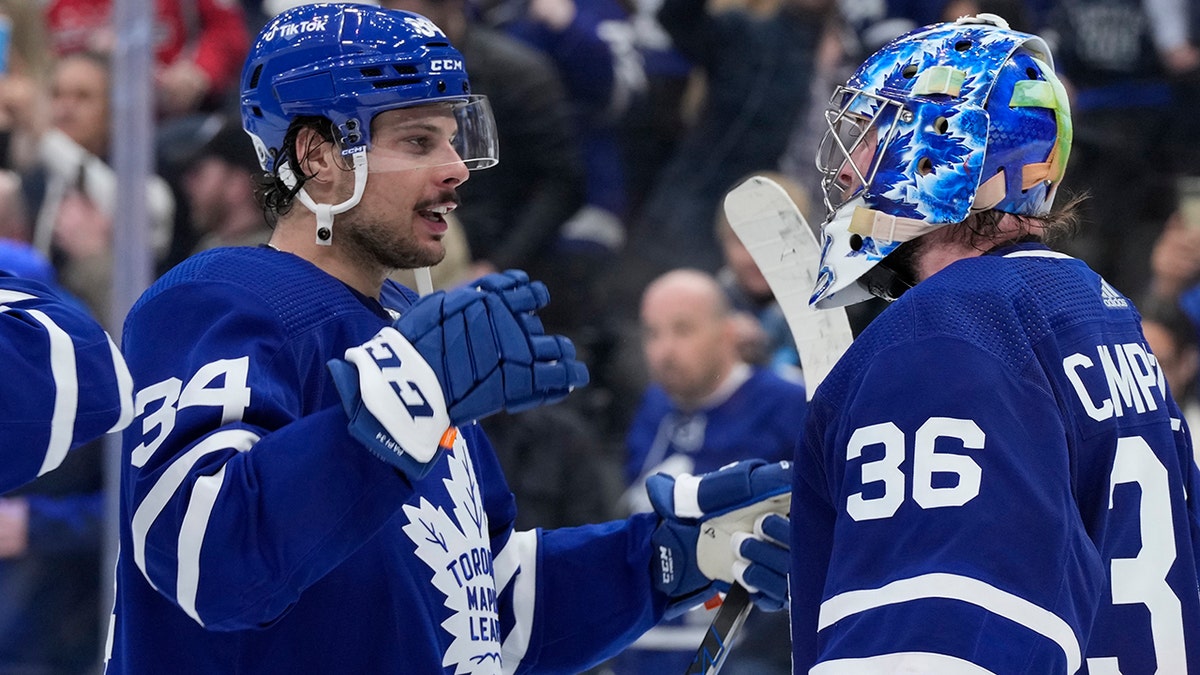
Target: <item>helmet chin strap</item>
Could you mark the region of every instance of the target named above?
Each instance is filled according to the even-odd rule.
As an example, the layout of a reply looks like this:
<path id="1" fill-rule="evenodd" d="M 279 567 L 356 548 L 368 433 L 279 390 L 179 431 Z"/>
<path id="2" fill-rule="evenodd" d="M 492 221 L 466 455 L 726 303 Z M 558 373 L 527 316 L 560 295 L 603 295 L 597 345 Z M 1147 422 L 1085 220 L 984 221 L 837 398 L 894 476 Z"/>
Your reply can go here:
<path id="1" fill-rule="evenodd" d="M 858 281 L 861 287 L 874 296 L 890 302 L 896 300 L 906 291 L 914 286 L 916 282 L 911 279 L 910 273 L 892 267 L 889 255 L 866 272 Z"/>
<path id="2" fill-rule="evenodd" d="M 300 202 L 316 216 L 315 242 L 319 245 L 327 246 L 332 243 L 333 233 L 333 217 L 350 209 L 357 205 L 363 196 L 368 172 L 367 166 L 366 147 L 355 149 L 351 156 L 355 177 L 354 191 L 351 197 L 344 201 L 335 205 L 315 202 L 302 186 L 296 195 Z M 296 184 L 296 177 L 288 162 L 284 162 L 279 165 L 278 174 L 281 180 L 290 188 L 294 188 Z"/>
<path id="3" fill-rule="evenodd" d="M 366 152 L 366 148 L 360 148 L 352 153 L 352 161 L 355 174 L 355 185 L 353 194 L 350 198 L 336 205 L 315 202 L 302 187 L 297 193 L 298 200 L 316 216 L 316 227 L 315 240 L 318 245 L 328 246 L 332 243 L 333 217 L 354 207 L 359 203 L 363 195 L 368 172 Z M 429 267 L 422 267 L 415 270 L 419 294 L 425 296 L 434 291 Z M 296 178 L 288 162 L 282 162 L 278 168 L 278 173 L 282 181 L 290 188 L 295 188 Z"/>
<path id="4" fill-rule="evenodd" d="M 901 247 L 931 230 L 929 223 L 905 217 L 896 217 L 868 207 L 862 194 L 858 194 L 832 212 L 822 227 L 824 233 L 841 242 L 836 246 L 845 246 L 858 253 L 862 254 L 863 239 L 873 238 L 876 247 L 887 246 L 899 242 Z M 815 304 L 818 309 L 858 303 L 875 296 L 892 302 L 915 283 L 900 257 L 893 257 L 898 248 L 860 272 L 846 286 L 832 291 L 824 290 L 824 294 Z M 855 237 L 859 238 L 859 245 L 853 244 Z M 852 273 L 844 272 L 849 279 Z"/>

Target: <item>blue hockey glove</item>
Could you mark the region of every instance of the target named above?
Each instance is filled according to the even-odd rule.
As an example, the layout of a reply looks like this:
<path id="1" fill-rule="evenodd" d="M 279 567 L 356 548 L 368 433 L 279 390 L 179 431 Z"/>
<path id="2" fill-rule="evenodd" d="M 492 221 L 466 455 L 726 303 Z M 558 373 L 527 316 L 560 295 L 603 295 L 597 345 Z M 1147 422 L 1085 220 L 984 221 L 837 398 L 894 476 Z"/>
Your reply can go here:
<path id="1" fill-rule="evenodd" d="M 569 338 L 544 334 L 543 326 L 534 312 L 547 304 L 550 296 L 544 284 L 530 281 L 524 272 L 512 270 L 483 277 L 467 287 L 421 298 L 394 325 L 417 349 L 433 369 L 445 393 L 451 422 L 459 426 L 505 409 L 512 413 L 559 400 L 572 390 L 589 382 L 585 365 L 575 359 L 575 349 Z"/>
<path id="2" fill-rule="evenodd" d="M 562 336 L 546 336 L 534 312 L 549 301 L 545 285 L 530 282 L 524 273 L 512 271 L 484 277 L 471 286 L 421 297 L 390 327 L 383 329 L 364 345 L 346 350 L 345 359 L 333 359 L 327 364 L 350 420 L 349 431 L 372 452 L 413 478 L 423 477 L 443 453 L 447 429 L 507 409 L 514 412 L 559 399 L 589 380 L 585 366 L 576 360 L 573 344 Z"/>
<path id="3" fill-rule="evenodd" d="M 654 551 L 652 570 L 655 586 L 673 599 L 667 614 L 677 614 L 705 600 L 714 591 L 726 591 L 735 580 L 746 588 L 757 606 L 771 612 L 787 605 L 787 577 L 790 553 L 790 523 L 787 517 L 790 508 L 791 464 L 787 462 L 769 464 L 761 460 L 746 460 L 700 476 L 682 475 L 674 478 L 662 473 L 649 477 L 646 484 L 651 503 L 662 520 L 651 538 Z"/>

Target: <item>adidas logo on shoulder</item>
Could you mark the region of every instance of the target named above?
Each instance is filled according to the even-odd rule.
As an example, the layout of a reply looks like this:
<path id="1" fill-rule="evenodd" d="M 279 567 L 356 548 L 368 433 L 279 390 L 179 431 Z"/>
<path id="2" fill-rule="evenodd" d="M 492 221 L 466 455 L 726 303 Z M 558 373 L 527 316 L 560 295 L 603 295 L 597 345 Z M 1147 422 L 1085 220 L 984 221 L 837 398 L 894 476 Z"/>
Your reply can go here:
<path id="1" fill-rule="evenodd" d="M 1127 308 L 1129 304 L 1127 299 L 1114 288 L 1105 280 L 1101 278 L 1101 285 L 1100 290 L 1101 294 L 1101 298 L 1106 307 L 1113 309 L 1118 309 Z"/>

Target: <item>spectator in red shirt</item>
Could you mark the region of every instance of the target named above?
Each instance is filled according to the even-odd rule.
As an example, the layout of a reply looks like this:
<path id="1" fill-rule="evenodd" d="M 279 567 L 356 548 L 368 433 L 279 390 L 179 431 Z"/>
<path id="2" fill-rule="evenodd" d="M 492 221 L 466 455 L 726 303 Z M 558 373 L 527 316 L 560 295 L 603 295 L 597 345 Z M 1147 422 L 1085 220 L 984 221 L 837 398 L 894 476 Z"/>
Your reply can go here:
<path id="1" fill-rule="evenodd" d="M 155 89 L 158 94 L 158 109 L 163 116 L 170 117 L 217 108 L 234 89 L 241 66 L 249 48 L 249 36 L 242 6 L 233 0 L 155 0 L 155 54 L 157 63 Z M 45 10 L 53 51 L 59 55 L 84 50 L 111 52 L 115 33 L 111 25 L 112 0 L 51 0 Z"/>

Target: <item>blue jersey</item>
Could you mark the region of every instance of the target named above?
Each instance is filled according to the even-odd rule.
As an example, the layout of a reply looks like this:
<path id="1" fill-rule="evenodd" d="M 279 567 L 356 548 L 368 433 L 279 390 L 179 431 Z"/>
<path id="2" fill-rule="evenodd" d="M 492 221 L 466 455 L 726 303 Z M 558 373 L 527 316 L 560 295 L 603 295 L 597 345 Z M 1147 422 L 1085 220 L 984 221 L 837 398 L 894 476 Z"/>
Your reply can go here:
<path id="1" fill-rule="evenodd" d="M 681 411 L 659 384 L 652 384 L 648 387 L 635 414 L 626 439 L 627 451 L 626 482 L 633 483 L 650 475 L 666 460 L 681 455 L 690 460 L 684 472 L 698 474 L 713 471 L 732 462 L 754 457 L 773 462 L 790 459 L 807 407 L 804 386 L 787 380 L 766 369 L 753 368 L 745 381 L 720 403 L 693 411 Z"/>
<path id="2" fill-rule="evenodd" d="M 15 277 L 0 271 L 0 363 L 4 363 L 0 389 L 0 492 L 11 490 L 59 466 L 72 448 L 124 427 L 132 417 L 132 380 L 121 356 L 112 340 L 81 304 L 36 281 Z"/>
<path id="3" fill-rule="evenodd" d="M 774 462 L 790 459 L 807 407 L 804 385 L 783 379 L 769 369 L 741 366 L 744 380 L 722 400 L 693 411 L 681 411 L 660 385 L 652 384 L 646 389 L 627 435 L 626 482 L 631 486 L 626 495 L 626 507 L 636 510 L 651 510 L 644 488 L 646 478 L 656 472 L 701 474 L 714 471 L 735 461 L 756 458 Z M 616 674 L 685 673 L 712 622 L 714 613 L 697 609 L 664 621 L 648 632 L 609 665 Z M 772 658 L 787 663 L 787 613 L 754 612 L 742 632 L 762 638 L 754 652 L 738 649 L 731 654 L 726 667 L 731 671 L 750 667 L 744 662 L 752 658 Z"/>
<path id="4" fill-rule="evenodd" d="M 370 339 L 413 301 L 412 292 L 388 282 L 379 301 L 361 295 L 296 256 L 264 248 L 215 249 L 184 261 L 147 291 L 127 316 L 124 350 L 138 386 L 137 417 L 124 436 L 121 502 L 121 541 L 109 673 L 472 673 L 575 672 L 615 652 L 658 620 L 667 599 L 651 589 L 649 536 L 656 522 L 650 517 L 558 531 L 514 531 L 515 505 L 491 447 L 477 425 L 463 428 L 450 453 L 420 481 L 411 482 L 353 440 L 325 362 Z"/>
<path id="5" fill-rule="evenodd" d="M 911 289 L 871 323 L 816 392 L 797 456 L 792 512 L 794 554 L 791 576 L 794 670 L 804 674 L 818 661 L 822 674 L 888 672 L 957 673 L 1200 673 L 1200 599 L 1196 572 L 1200 553 L 1200 483 L 1186 427 L 1142 334 L 1135 307 L 1082 262 L 1029 244 L 954 263 Z"/>

